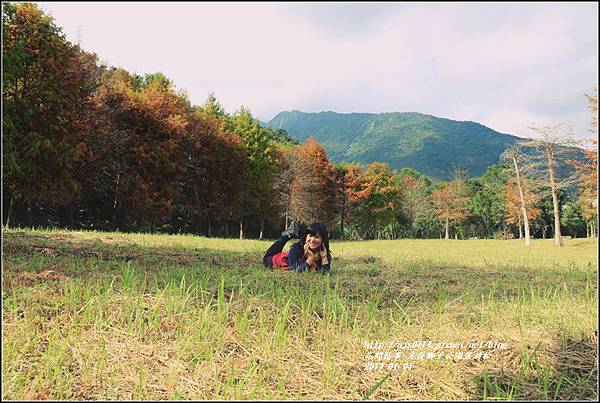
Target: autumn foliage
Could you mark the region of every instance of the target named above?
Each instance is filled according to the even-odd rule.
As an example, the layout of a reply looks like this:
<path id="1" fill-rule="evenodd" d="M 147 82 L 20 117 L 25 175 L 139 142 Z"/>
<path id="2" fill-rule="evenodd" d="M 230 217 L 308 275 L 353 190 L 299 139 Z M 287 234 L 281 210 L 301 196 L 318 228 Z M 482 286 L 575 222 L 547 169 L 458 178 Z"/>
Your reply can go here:
<path id="1" fill-rule="evenodd" d="M 21 5 L 3 4 L 3 51 L 3 149 L 4 183 L 13 200 L 28 203 L 45 203 L 60 204 L 69 202 L 80 187 L 75 175 L 77 161 L 82 159 L 86 147 L 82 142 L 84 127 L 80 118 L 88 97 L 94 86 L 93 68 L 95 56 L 83 53 L 78 47 L 68 43 L 49 17 L 43 14 L 36 5 L 26 3 Z"/>
<path id="2" fill-rule="evenodd" d="M 581 206 L 583 215 L 587 221 L 590 228 L 589 231 L 593 236 L 596 233 L 598 216 L 597 212 L 598 206 L 598 116 L 598 98 L 596 89 L 596 93 L 592 95 L 585 94 L 589 104 L 589 109 L 592 114 L 591 127 L 589 131 L 591 135 L 589 142 L 591 147 L 584 151 L 585 157 L 585 161 L 573 161 L 578 173 L 580 179 L 579 194 L 579 202 Z"/>
<path id="3" fill-rule="evenodd" d="M 521 203 L 518 189 L 514 181 L 508 181 L 505 186 L 506 208 L 506 223 L 509 224 L 518 226 L 520 238 L 522 236 L 523 217 Z M 542 210 L 536 207 L 541 198 L 527 187 L 524 187 L 524 201 L 528 219 L 532 221 L 538 218 Z"/>
<path id="4" fill-rule="evenodd" d="M 449 227 L 451 222 L 459 223 L 465 219 L 468 215 L 467 203 L 468 197 L 466 194 L 464 186 L 460 181 L 451 181 L 443 184 L 440 189 L 435 190 L 432 195 L 433 203 L 435 206 L 435 214 L 443 220 L 445 227 L 445 238 L 449 239 Z"/>
<path id="5" fill-rule="evenodd" d="M 60 30 L 35 4 L 8 4 L 3 4 L 3 145 L 4 225 L 55 226 L 89 229 L 133 231 L 156 231 L 203 234 L 208 236 L 275 237 L 291 221 L 321 221 L 327 225 L 333 237 L 351 239 L 449 236 L 450 226 L 459 234 L 494 236 L 505 223 L 518 224 L 513 185 L 488 183 L 484 177 L 435 184 L 415 170 L 392 171 L 386 163 L 374 162 L 364 165 L 351 162 L 332 163 L 320 142 L 312 138 L 300 145 L 283 130 L 263 127 L 246 106 L 228 114 L 212 92 L 203 105 L 192 105 L 187 95 L 162 73 L 140 75 L 98 63 L 97 57 L 68 42 Z M 597 202 L 597 151 L 588 151 L 588 163 L 578 165 L 582 184 L 579 198 L 584 216 L 593 221 Z M 529 193 L 530 218 L 540 214 L 539 197 Z"/>

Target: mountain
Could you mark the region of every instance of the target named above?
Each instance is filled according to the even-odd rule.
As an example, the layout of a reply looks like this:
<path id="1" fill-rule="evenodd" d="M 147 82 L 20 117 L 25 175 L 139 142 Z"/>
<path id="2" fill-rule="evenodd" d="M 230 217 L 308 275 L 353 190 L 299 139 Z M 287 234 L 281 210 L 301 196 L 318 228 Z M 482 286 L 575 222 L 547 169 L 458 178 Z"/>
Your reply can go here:
<path id="1" fill-rule="evenodd" d="M 432 178 L 445 180 L 450 178 L 453 167 L 460 166 L 468 171 L 471 176 L 478 176 L 484 173 L 489 165 L 498 163 L 500 155 L 504 150 L 522 139 L 512 135 L 500 133 L 478 123 L 467 121 L 456 121 L 418 113 L 356 113 L 344 114 L 333 112 L 306 113 L 294 110 L 277 113 L 266 125 L 274 129 L 284 129 L 292 137 L 302 142 L 312 136 L 323 145 L 329 157 L 336 162 L 360 162 L 364 164 L 376 161 L 389 163 L 390 168 L 398 170 L 404 167 L 414 168 Z"/>

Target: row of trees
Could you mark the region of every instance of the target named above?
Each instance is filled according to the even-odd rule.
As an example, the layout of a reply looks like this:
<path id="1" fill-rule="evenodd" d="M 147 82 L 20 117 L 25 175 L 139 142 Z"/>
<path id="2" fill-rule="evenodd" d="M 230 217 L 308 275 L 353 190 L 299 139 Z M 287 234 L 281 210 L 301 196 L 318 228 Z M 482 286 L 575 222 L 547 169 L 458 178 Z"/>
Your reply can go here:
<path id="1" fill-rule="evenodd" d="M 292 219 L 303 221 L 319 220 L 327 224 L 334 237 L 350 239 L 416 237 L 422 238 L 439 237 L 510 237 L 520 233 L 544 237 L 561 226 L 572 235 L 588 234 L 595 234 L 597 189 L 594 177 L 597 151 L 589 151 L 589 161 L 575 163 L 582 184 L 578 198 L 557 186 L 541 186 L 531 172 L 542 172 L 521 164 L 523 154 L 534 160 L 533 154 L 515 152 L 508 162 L 523 165 L 521 176 L 515 175 L 510 163 L 491 166 L 483 177 L 467 179 L 465 172 L 457 169 L 452 181 L 435 183 L 411 168 L 392 172 L 386 164 L 375 162 L 368 165 L 333 163 L 314 138 L 300 145 L 283 131 L 262 127 L 246 107 L 229 115 L 211 93 L 203 106 L 192 105 L 186 95 L 161 73 L 142 76 L 99 64 L 95 56 L 66 41 L 59 28 L 33 4 L 3 4 L 4 195 L 4 225 L 54 226 L 106 230 L 184 232 L 210 236 L 273 237 Z M 556 204 L 563 224 L 555 219 Z"/>
<path id="2" fill-rule="evenodd" d="M 578 158 L 580 150 L 573 147 L 583 142 L 574 140 L 572 130 L 561 123 L 542 126 L 529 126 L 534 133 L 531 139 L 521 141 L 504 152 L 501 158 L 510 164 L 512 172 L 501 180 L 503 193 L 496 191 L 494 196 L 504 204 L 504 222 L 517 226 L 520 238 L 525 238 L 525 245 L 529 245 L 531 236 L 530 224 L 542 221 L 542 238 L 545 236 L 548 221 L 552 227 L 555 244 L 560 247 L 564 246 L 561 227 L 566 227 L 572 236 L 577 236 L 584 224 L 587 237 L 595 237 L 597 229 L 597 117 L 598 105 L 597 90 L 594 95 L 586 94 L 592 114 L 591 139 L 587 141 L 589 147 L 583 151 L 583 158 Z M 434 192 L 434 201 L 437 206 L 436 212 L 445 219 L 446 239 L 450 220 L 459 223 L 469 217 L 469 197 L 462 180 L 463 175 L 455 173 L 455 180 L 447 183 Z M 476 205 L 481 205 L 481 190 L 473 194 L 472 201 Z M 548 211 L 542 207 L 551 200 L 552 219 L 548 219 Z M 570 193 L 569 197 L 575 200 L 565 201 L 566 192 Z M 484 224 L 489 227 L 488 222 L 484 219 Z"/>
<path id="3" fill-rule="evenodd" d="M 578 203 L 586 222 L 586 229 L 588 236 L 595 236 L 596 232 L 598 194 L 597 189 L 597 122 L 598 100 L 596 90 L 594 95 L 585 94 L 589 103 L 589 108 L 592 113 L 592 119 L 590 131 L 591 137 L 587 142 L 590 147 L 584 151 L 583 159 L 569 159 L 570 156 L 577 155 L 577 150 L 573 150 L 573 146 L 583 143 L 574 141 L 572 131 L 560 123 L 541 127 L 530 126 L 536 135 L 531 139 L 522 141 L 505 151 L 503 158 L 511 161 L 513 165 L 520 209 L 518 220 L 523 223 L 525 235 L 525 245 L 530 245 L 529 221 L 539 215 L 538 209 L 533 206 L 538 198 L 529 188 L 539 187 L 541 183 L 548 183 L 552 200 L 555 244 L 560 247 L 564 246 L 561 233 L 561 204 L 559 200 L 559 191 L 577 186 L 579 194 Z M 571 174 L 561 174 L 561 165 L 568 165 L 575 168 L 575 172 Z M 533 187 L 527 182 L 528 175 L 532 179 Z M 530 149 L 529 153 L 521 152 Z"/>

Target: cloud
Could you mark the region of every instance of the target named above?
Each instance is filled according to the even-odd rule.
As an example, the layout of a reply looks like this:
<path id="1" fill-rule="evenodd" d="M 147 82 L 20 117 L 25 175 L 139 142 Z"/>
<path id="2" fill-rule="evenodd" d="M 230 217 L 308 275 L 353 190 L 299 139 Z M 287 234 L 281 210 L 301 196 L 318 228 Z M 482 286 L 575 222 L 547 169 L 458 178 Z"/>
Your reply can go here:
<path id="1" fill-rule="evenodd" d="M 533 121 L 566 121 L 574 126 L 577 133 L 587 133 L 590 118 L 583 92 L 590 92 L 598 81 L 598 5 L 593 3 L 390 3 L 379 4 L 341 3 L 300 4 L 296 3 L 149 3 L 144 5 L 115 3 L 42 3 L 42 7 L 51 12 L 72 41 L 80 28 L 83 48 L 95 51 L 108 62 L 141 73 L 162 71 L 180 87 L 186 89 L 193 103 L 202 103 L 211 90 L 230 112 L 245 104 L 264 121 L 282 110 L 361 112 L 415 111 L 458 120 L 475 120 L 496 130 L 517 135 Z"/>
<path id="2" fill-rule="evenodd" d="M 405 6 L 401 4 L 385 3 L 299 3 L 291 4 L 279 4 L 279 11 L 291 20 L 303 20 L 312 26 L 312 28 L 325 35 L 339 35 L 352 37 L 356 35 L 361 35 L 368 32 L 376 27 L 378 23 L 393 15 Z"/>

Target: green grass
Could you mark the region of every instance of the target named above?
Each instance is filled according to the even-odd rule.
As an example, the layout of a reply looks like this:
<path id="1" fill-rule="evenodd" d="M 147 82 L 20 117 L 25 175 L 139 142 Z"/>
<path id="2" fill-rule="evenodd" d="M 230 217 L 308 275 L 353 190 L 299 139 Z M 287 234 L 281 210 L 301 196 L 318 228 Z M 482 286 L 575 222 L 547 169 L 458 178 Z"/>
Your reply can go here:
<path id="1" fill-rule="evenodd" d="M 568 240 L 564 249 L 557 249 L 550 240 L 535 240 L 529 249 L 518 241 L 482 240 L 420 240 L 332 242 L 333 261 L 331 275 L 270 271 L 260 265 L 268 241 L 205 238 L 201 237 L 46 230 L 8 230 L 4 232 L 2 307 L 3 399 L 393 399 L 493 399 L 592 400 L 597 398 L 597 241 L 580 239 Z M 417 360 L 411 370 L 365 371 L 365 341 L 408 342 L 415 340 L 465 343 L 490 340 L 508 343 L 509 349 L 492 351 L 493 358 L 481 361 Z"/>

